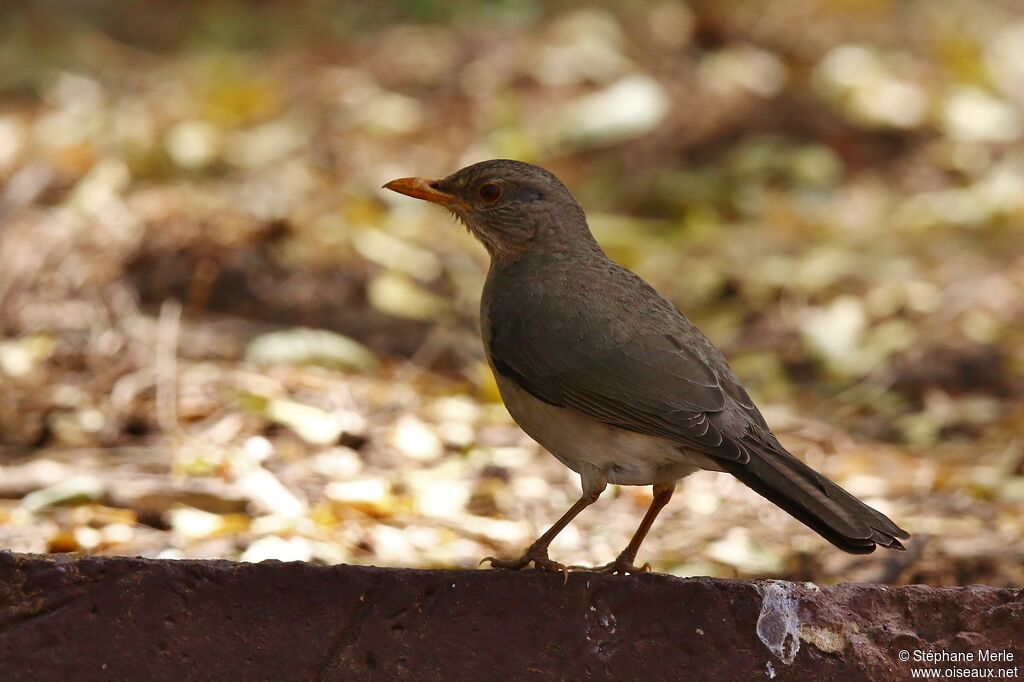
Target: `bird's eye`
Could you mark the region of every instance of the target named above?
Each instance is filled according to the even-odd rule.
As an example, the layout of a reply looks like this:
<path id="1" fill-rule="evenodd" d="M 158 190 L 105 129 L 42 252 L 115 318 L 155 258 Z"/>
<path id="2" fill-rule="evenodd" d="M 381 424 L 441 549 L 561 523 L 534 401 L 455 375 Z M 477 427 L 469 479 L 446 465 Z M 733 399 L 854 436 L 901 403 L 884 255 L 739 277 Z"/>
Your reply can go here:
<path id="1" fill-rule="evenodd" d="M 501 186 L 493 182 L 486 182 L 479 187 L 478 191 L 480 198 L 489 203 L 494 203 L 502 196 L 502 190 Z"/>

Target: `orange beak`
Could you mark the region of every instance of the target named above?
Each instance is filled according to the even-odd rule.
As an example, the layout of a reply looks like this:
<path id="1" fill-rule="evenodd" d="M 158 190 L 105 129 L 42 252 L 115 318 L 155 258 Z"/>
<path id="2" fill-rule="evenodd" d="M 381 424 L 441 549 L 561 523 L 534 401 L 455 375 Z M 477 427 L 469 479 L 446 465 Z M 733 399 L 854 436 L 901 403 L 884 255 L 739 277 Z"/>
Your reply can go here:
<path id="1" fill-rule="evenodd" d="M 439 181 L 434 179 L 418 177 L 410 177 L 393 180 L 385 184 L 383 188 L 440 205 L 449 208 L 456 204 L 463 205 L 462 200 L 451 194 L 436 189 L 431 185 Z"/>

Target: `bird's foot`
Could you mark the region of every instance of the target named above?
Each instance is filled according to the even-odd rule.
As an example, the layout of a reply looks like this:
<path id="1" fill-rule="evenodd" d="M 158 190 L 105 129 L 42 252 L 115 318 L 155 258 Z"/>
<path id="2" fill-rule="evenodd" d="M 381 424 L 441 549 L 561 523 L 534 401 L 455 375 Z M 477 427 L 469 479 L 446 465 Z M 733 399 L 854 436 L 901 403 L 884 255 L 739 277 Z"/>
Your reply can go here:
<path id="1" fill-rule="evenodd" d="M 596 567 L 576 566 L 571 566 L 569 570 L 578 571 L 587 571 L 608 574 L 636 574 L 650 572 L 652 569 L 650 564 L 645 562 L 642 566 L 636 566 L 632 564 L 633 558 L 622 555 L 619 555 L 615 560 L 605 565 Z"/>
<path id="2" fill-rule="evenodd" d="M 480 565 L 489 561 L 491 568 L 514 570 L 521 570 L 532 564 L 534 568 L 553 572 L 561 572 L 567 576 L 569 569 L 564 565 L 549 559 L 546 548 L 530 546 L 520 557 L 513 559 L 499 559 L 495 557 L 486 557 L 480 561 Z"/>

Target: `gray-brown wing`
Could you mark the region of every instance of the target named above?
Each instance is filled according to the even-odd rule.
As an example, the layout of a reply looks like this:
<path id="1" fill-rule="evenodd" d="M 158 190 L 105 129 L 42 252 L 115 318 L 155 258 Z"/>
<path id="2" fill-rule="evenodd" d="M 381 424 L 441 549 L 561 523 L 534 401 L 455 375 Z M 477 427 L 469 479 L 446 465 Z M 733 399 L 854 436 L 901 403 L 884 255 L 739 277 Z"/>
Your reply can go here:
<path id="1" fill-rule="evenodd" d="M 748 424 L 764 423 L 746 395 L 729 374 L 724 385 L 702 350 L 691 345 L 695 337 L 709 346 L 680 314 L 679 329 L 657 333 L 647 330 L 625 328 L 616 335 L 609 326 L 617 323 L 579 307 L 558 314 L 559 306 L 531 305 L 527 299 L 511 302 L 504 315 L 491 317 L 488 349 L 496 370 L 517 383 L 535 397 L 553 405 L 572 408 L 605 423 L 645 434 L 663 437 L 723 459 L 745 463 L 750 456 L 741 440 Z M 749 407 L 757 416 L 728 420 L 738 433 L 725 433 L 718 417 L 726 410 L 743 415 Z M 731 395 L 737 391 L 743 406 Z"/>

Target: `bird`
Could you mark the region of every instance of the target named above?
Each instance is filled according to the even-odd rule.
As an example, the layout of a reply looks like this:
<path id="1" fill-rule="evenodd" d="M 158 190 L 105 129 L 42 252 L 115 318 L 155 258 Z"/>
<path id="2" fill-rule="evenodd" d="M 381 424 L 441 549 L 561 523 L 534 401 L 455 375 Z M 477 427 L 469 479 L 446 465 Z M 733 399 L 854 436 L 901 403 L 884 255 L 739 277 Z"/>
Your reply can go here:
<path id="1" fill-rule="evenodd" d="M 549 558 L 549 544 L 579 513 L 597 501 L 608 484 L 653 486 L 653 500 L 627 546 L 613 561 L 593 569 L 604 573 L 633 574 L 650 570 L 650 564 L 634 565 L 640 546 L 681 479 L 701 469 L 730 474 L 841 549 L 852 554 L 870 554 L 878 546 L 900 551 L 910 534 L 793 455 L 780 443 L 719 349 L 671 303 L 637 275 L 610 259 L 592 235 L 583 209 L 563 182 L 543 167 L 516 160 L 496 159 L 473 164 L 443 178 L 407 177 L 389 181 L 382 188 L 442 206 L 452 213 L 485 248 L 491 260 L 481 296 L 480 329 L 486 356 L 505 406 L 518 425 L 548 452 L 580 476 L 582 494 L 567 512 L 515 559 L 484 558 L 493 568 L 566 571 L 570 568 Z"/>

